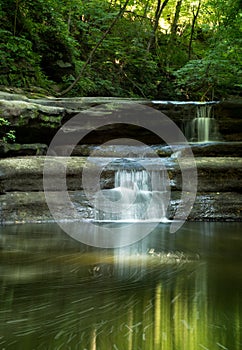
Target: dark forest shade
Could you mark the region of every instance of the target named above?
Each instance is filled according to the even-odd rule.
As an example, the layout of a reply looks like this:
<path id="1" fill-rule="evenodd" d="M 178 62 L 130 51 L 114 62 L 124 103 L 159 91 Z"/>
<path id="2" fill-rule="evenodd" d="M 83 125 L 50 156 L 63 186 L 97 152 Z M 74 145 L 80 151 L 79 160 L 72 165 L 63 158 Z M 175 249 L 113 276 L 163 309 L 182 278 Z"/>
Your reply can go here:
<path id="1" fill-rule="evenodd" d="M 79 77 L 69 94 L 87 96 L 103 96 L 138 97 L 172 99 L 219 99 L 229 94 L 240 95 L 241 81 L 240 68 L 241 62 L 241 19 L 239 7 L 240 1 L 202 1 L 193 2 L 186 0 L 153 1 L 141 0 L 133 1 L 89 0 L 91 1 L 77 0 L 65 2 L 54 0 L 20 1 L 2 0 L 0 7 L 1 28 L 0 33 L 0 54 L 1 58 L 0 85 L 32 89 L 35 85 L 54 94 L 66 90 Z"/>

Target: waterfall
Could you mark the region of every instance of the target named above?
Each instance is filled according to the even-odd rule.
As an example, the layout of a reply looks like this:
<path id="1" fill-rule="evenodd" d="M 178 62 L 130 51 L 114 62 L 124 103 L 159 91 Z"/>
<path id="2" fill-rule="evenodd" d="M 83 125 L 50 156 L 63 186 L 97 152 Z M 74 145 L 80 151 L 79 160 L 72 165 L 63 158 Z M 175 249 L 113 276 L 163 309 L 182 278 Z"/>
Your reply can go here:
<path id="1" fill-rule="evenodd" d="M 198 142 L 203 143 L 201 142 L 219 141 L 219 136 L 218 129 L 216 121 L 213 115 L 213 103 L 208 103 L 200 104 L 196 103 L 196 114 L 195 118 L 191 121 L 187 122 L 185 128 L 185 135 L 189 142 Z"/>
<path id="2" fill-rule="evenodd" d="M 122 169 L 118 169 L 114 175 L 114 188 L 100 191 L 96 196 L 96 208 L 100 208 L 95 213 L 95 220 L 100 221 L 121 221 L 125 222 L 134 221 L 166 221 L 166 215 L 167 201 L 169 201 L 168 183 L 166 173 L 163 171 L 152 170 Z M 104 198 L 108 201 L 103 200 Z"/>
<path id="3" fill-rule="evenodd" d="M 212 105 L 206 105 L 206 104 L 202 106 L 197 106 L 197 117 L 193 120 L 194 128 L 194 133 L 197 133 L 197 141 L 200 142 L 205 142 L 212 141 L 212 137 L 211 137 L 214 132 L 215 122 L 214 118 L 212 116 Z"/>

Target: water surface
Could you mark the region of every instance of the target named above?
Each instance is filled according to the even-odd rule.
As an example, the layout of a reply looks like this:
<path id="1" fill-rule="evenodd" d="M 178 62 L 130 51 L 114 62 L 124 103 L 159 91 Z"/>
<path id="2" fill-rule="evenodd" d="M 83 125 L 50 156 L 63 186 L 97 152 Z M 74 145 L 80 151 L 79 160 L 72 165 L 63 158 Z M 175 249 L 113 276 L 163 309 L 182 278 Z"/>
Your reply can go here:
<path id="1" fill-rule="evenodd" d="M 242 320 L 242 223 L 187 223 L 175 234 L 170 234 L 168 224 L 160 224 L 155 231 L 141 241 L 129 247 L 118 249 L 100 249 L 89 247 L 75 241 L 64 233 L 55 224 L 13 225 L 0 228 L 1 259 L 0 276 L 0 349 L 27 350 L 39 349 L 138 350 L 177 350 L 218 349 L 240 350 L 242 346 L 241 332 Z"/>

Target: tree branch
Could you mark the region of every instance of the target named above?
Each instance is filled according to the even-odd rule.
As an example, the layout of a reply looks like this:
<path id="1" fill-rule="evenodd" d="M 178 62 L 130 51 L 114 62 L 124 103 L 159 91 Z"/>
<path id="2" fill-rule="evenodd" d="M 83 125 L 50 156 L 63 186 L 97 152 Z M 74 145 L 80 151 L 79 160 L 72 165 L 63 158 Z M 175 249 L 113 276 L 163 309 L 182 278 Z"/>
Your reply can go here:
<path id="1" fill-rule="evenodd" d="M 100 39 L 90 53 L 88 58 L 82 67 L 80 72 L 76 79 L 75 80 L 70 86 L 60 93 L 57 95 L 62 96 L 66 94 L 70 91 L 71 91 L 74 86 L 79 82 L 86 68 L 91 61 L 95 53 L 106 37 L 110 32 L 118 20 L 123 14 L 124 13 L 129 1 L 130 0 L 126 0 L 125 3 L 117 15 L 113 20 L 110 25 L 108 29 L 105 31 Z"/>
<path id="2" fill-rule="evenodd" d="M 155 14 L 155 21 L 151 36 L 150 37 L 147 47 L 147 52 L 149 52 L 152 45 L 155 39 L 157 29 L 159 25 L 159 22 L 161 15 L 169 0 L 164 0 L 164 1 L 161 5 L 161 0 L 158 0 L 157 6 Z"/>
<path id="3" fill-rule="evenodd" d="M 192 44 L 195 28 L 196 21 L 199 14 L 201 4 L 201 0 L 199 0 L 199 1 L 196 12 L 195 14 L 193 10 L 193 18 L 192 22 L 191 33 L 189 42 L 188 51 L 188 58 L 190 61 L 192 49 Z"/>

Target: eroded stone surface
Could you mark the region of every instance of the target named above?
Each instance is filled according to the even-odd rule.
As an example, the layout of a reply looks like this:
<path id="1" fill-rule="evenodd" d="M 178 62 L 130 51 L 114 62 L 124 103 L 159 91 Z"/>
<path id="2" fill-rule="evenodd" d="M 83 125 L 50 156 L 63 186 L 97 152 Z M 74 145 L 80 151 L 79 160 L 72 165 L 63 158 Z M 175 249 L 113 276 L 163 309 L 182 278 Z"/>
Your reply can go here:
<path id="1" fill-rule="evenodd" d="M 82 174 L 84 166 L 88 166 L 91 174 L 95 174 L 97 170 L 95 163 L 87 162 L 87 157 L 47 157 L 40 156 L 36 157 L 28 157 L 6 158 L 0 160 L 0 186 L 1 192 L 24 191 L 43 191 L 43 171 L 45 162 L 51 169 L 53 176 L 50 180 L 49 190 L 60 190 L 58 183 L 58 178 L 62 178 L 65 174 L 64 164 L 67 160 L 67 167 L 66 174 L 68 190 L 74 191 L 83 189 L 82 182 Z M 231 191 L 240 191 L 242 187 L 242 159 L 234 157 L 201 157 L 196 159 L 196 164 L 198 175 L 198 191 L 202 192 Z M 170 180 L 170 186 L 172 190 L 186 190 L 187 184 L 182 182 L 182 177 L 180 167 L 176 158 L 169 159 L 164 158 L 164 166 L 168 172 Z M 110 188 L 113 184 L 113 180 L 115 168 L 108 169 L 108 166 L 103 168 L 100 184 L 105 188 Z M 182 159 L 183 169 L 190 170 L 192 175 L 193 163 L 188 159 Z M 133 163 L 128 162 L 126 168 L 133 168 Z"/>
<path id="2" fill-rule="evenodd" d="M 50 212 L 46 203 L 44 192 L 13 192 L 0 196 L 0 220 L 1 224 L 35 222 L 51 222 L 55 221 Z M 220 192 L 202 193 L 198 192 L 193 208 L 188 218 L 189 221 L 242 221 L 242 194 L 234 192 Z M 55 210 L 63 220 L 80 220 L 94 217 L 94 211 L 92 205 L 86 198 L 82 191 L 69 192 L 71 200 L 75 208 L 74 216 L 72 210 L 68 210 L 67 206 L 64 208 L 59 204 L 55 202 Z M 180 192 L 173 192 L 167 215 L 169 219 L 173 218 L 176 210 L 180 202 Z"/>
<path id="3" fill-rule="evenodd" d="M 0 92 L 0 107 L 1 115 L 10 121 L 11 125 L 16 128 L 17 142 L 22 143 L 45 143 L 49 144 L 58 129 L 68 120 L 80 113 L 92 116 L 98 114 L 95 107 L 99 106 L 99 113 L 108 115 L 111 111 L 119 108 L 121 104 L 142 104 L 159 110 L 171 119 L 183 130 L 186 123 L 196 117 L 197 110 L 197 106 L 202 106 L 203 103 L 187 101 L 183 102 L 175 101 L 152 101 L 141 99 L 133 99 L 94 97 L 56 98 L 51 97 L 32 99 L 22 95 L 12 94 L 4 92 Z M 242 141 L 242 121 L 241 117 L 242 109 L 242 101 L 233 101 L 213 102 L 214 113 L 214 117 L 218 125 L 218 131 L 221 136 L 219 139 L 227 141 Z M 120 130 L 120 127 L 114 125 L 91 135 L 86 139 L 82 142 L 95 143 L 101 143 L 106 141 L 108 132 L 108 139 L 122 135 L 126 137 L 139 134 L 139 137 L 148 144 L 155 143 L 161 143 L 161 140 L 145 130 L 140 130 L 137 134 L 137 128 L 131 127 L 125 127 Z M 119 119 L 117 117 L 117 124 Z"/>
<path id="4" fill-rule="evenodd" d="M 70 98 L 60 99 L 51 97 L 32 99 L 22 95 L 0 92 L 0 111 L 2 116 L 7 119 L 16 130 L 18 144 L 10 146 L 6 145 L 0 147 L 1 156 L 5 158 L 0 160 L 0 219 L 2 223 L 11 222 L 40 222 L 53 220 L 46 203 L 43 188 L 43 169 L 47 147 L 58 129 L 68 120 L 78 113 L 108 119 L 111 112 L 116 110 L 121 103 L 140 103 L 158 109 L 172 119 L 179 127 L 183 126 L 185 121 L 190 120 L 196 115 L 196 105 L 189 103 L 162 102 L 158 104 L 150 101 L 112 98 Z M 241 101 L 225 101 L 214 105 L 214 116 L 218 124 L 218 128 L 224 142 L 197 144 L 192 144 L 191 147 L 196 158 L 196 164 L 198 172 L 198 194 L 188 220 L 216 220 L 221 221 L 228 220 L 237 221 L 241 220 L 242 196 L 241 192 L 242 184 L 242 123 L 241 115 L 242 107 Z M 161 140 L 152 137 L 149 131 L 136 129 L 130 126 L 114 126 L 110 125 L 95 132 L 91 132 L 87 140 L 82 140 L 85 144 L 76 146 L 68 160 L 67 171 L 67 187 L 76 210 L 76 216 L 67 208 L 62 208 L 58 203 L 54 203 L 63 219 L 72 220 L 93 216 L 93 208 L 82 193 L 82 172 L 88 156 L 92 155 L 96 144 L 100 144 L 114 137 L 139 137 L 144 142 L 150 145 L 157 143 L 151 147 L 159 157 L 163 159 L 170 178 L 171 196 L 171 204 L 169 208 L 168 216 L 172 218 L 180 201 L 181 190 L 186 190 L 186 184 L 182 184 L 182 178 L 178 160 L 182 158 L 184 167 L 189 171 L 192 162 L 186 161 L 186 151 L 182 145 L 177 148 L 177 152 L 173 155 L 169 146 L 161 145 Z M 53 155 L 60 157 L 50 157 L 50 164 L 55 164 L 52 170 L 54 176 L 50 182 L 50 186 L 45 190 L 52 191 L 59 190 L 57 178 L 63 176 L 63 163 L 67 148 L 72 146 L 72 136 L 76 131 L 77 125 L 73 125 L 71 130 L 64 130 L 66 144 L 53 149 Z M 104 169 L 100 182 L 101 188 L 112 188 L 114 170 Z M 98 157 L 123 157 L 122 151 L 111 147 L 107 150 L 100 147 Z M 135 154 L 135 150 L 130 148 L 125 156 L 132 158 Z M 98 111 L 94 107 L 101 106 Z M 16 158 L 6 158 L 14 155 Z M 33 158 L 29 155 L 38 155 Z"/>
<path id="5" fill-rule="evenodd" d="M 1 222 L 33 222 L 38 221 L 42 222 L 52 220 L 52 218 L 46 203 L 43 188 L 43 169 L 45 157 L 24 157 L 22 158 L 8 158 L 0 160 L 0 188 L 2 195 L 0 195 L 0 202 Z M 242 219 L 241 215 L 242 203 L 241 183 L 242 179 L 242 160 L 239 158 L 233 158 L 197 158 L 196 161 L 198 172 L 198 194 L 192 211 L 189 216 L 189 220 L 230 220 L 237 221 Z M 82 187 L 81 177 L 83 167 L 86 163 L 86 157 L 70 157 L 68 160 L 67 173 L 67 184 L 70 194 L 72 200 L 76 209 L 76 217 L 68 207 L 63 208 L 58 202 L 54 203 L 61 218 L 71 220 L 71 219 L 90 218 L 93 214 L 93 209 L 91 205 L 80 190 Z M 176 158 L 169 163 L 169 168 L 168 172 L 171 180 L 171 204 L 169 208 L 168 216 L 172 218 L 176 209 L 180 202 L 180 198 L 182 186 L 181 179 L 181 175 Z M 46 190 L 60 190 L 58 187 L 58 176 L 62 170 L 64 157 L 50 157 L 51 165 L 55 161 L 53 182 L 50 182 L 50 187 Z M 110 188 L 114 187 L 113 180 L 114 171 L 110 170 L 103 174 L 101 187 L 106 188 Z M 187 165 L 188 169 L 190 165 L 188 161 Z"/>

